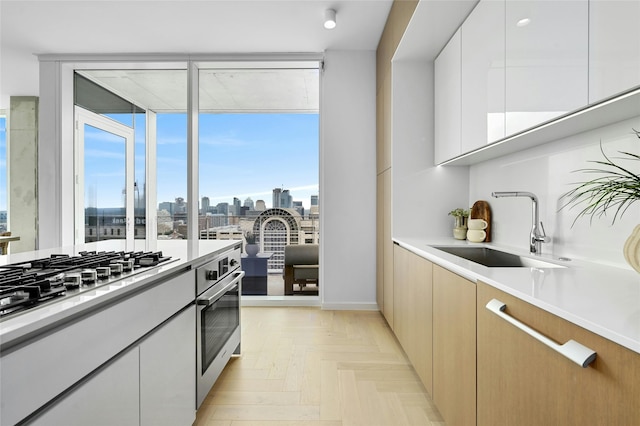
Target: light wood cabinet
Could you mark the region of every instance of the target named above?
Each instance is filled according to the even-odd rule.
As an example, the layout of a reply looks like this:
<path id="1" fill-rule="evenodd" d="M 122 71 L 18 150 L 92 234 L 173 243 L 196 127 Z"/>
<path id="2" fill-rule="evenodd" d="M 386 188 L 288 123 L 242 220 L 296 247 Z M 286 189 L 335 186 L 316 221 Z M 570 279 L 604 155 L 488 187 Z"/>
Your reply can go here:
<path id="1" fill-rule="evenodd" d="M 461 43 L 462 48 L 461 71 L 461 124 L 461 153 L 468 152 L 505 137 L 505 1 L 490 1 L 484 0 L 479 2 L 462 26 Z"/>
<path id="2" fill-rule="evenodd" d="M 376 177 L 376 302 L 379 310 L 384 314 L 384 210 L 384 194 L 383 175 L 379 173 Z"/>
<path id="3" fill-rule="evenodd" d="M 476 425 L 476 284 L 437 265 L 433 265 L 433 398 L 447 425 Z"/>
<path id="4" fill-rule="evenodd" d="M 394 326 L 393 321 L 394 310 L 393 277 L 393 246 L 391 228 L 391 216 L 392 212 L 391 199 L 391 169 L 387 169 L 382 173 L 377 176 L 377 278 L 376 286 L 377 292 L 377 303 L 392 330 Z"/>
<path id="5" fill-rule="evenodd" d="M 628 425 L 640 425 L 640 406 L 637 399 L 640 394 L 640 355 L 558 317 L 483 283 L 479 282 L 477 286 L 478 392 L 478 425 Z M 597 352 L 596 360 L 585 369 L 547 347 L 485 308 L 488 302 L 494 298 L 506 304 L 505 313 L 541 333 L 555 342 L 562 343 L 572 339 Z"/>
<path id="6" fill-rule="evenodd" d="M 506 134 L 511 135 L 579 108 L 588 104 L 588 0 L 562 1 L 541 1 L 511 0 L 506 2 Z"/>
<path id="7" fill-rule="evenodd" d="M 461 31 L 459 28 L 435 60 L 434 69 L 434 98 L 435 108 L 434 112 L 435 144 L 435 163 L 438 164 L 461 154 Z"/>
<path id="8" fill-rule="evenodd" d="M 394 332 L 417 373 L 429 394 L 433 396 L 432 376 L 432 263 L 421 257 L 398 245 L 394 245 Z"/>
<path id="9" fill-rule="evenodd" d="M 638 22 L 640 18 L 640 1 L 589 1 L 589 102 L 593 103 L 640 85 L 640 26 Z"/>
<path id="10" fill-rule="evenodd" d="M 377 136 L 377 173 L 381 173 L 391 167 L 392 162 L 391 131 L 391 107 L 392 103 L 391 94 L 391 74 L 390 71 L 384 79 L 376 97 L 377 105 L 376 111 L 377 117 L 376 128 Z"/>

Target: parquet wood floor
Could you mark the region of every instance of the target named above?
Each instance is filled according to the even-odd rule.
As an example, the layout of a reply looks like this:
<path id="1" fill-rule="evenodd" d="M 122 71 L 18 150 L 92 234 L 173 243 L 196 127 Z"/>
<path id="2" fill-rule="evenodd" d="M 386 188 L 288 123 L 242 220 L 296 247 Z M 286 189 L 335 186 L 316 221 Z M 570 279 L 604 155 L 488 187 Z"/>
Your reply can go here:
<path id="1" fill-rule="evenodd" d="M 414 425 L 418 426 L 445 425 L 440 415 L 380 312 L 362 311 L 324 311 L 318 308 L 294 307 L 243 307 L 242 312 L 242 356 L 231 360 L 197 413 L 196 426 L 391 426 Z"/>

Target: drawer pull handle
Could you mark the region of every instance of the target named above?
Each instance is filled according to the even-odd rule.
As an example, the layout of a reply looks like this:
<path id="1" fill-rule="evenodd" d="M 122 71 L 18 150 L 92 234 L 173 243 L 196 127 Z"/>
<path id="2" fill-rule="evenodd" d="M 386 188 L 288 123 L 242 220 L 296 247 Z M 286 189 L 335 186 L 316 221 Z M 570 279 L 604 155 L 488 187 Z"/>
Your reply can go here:
<path id="1" fill-rule="evenodd" d="M 503 311 L 506 309 L 506 304 L 496 299 L 492 299 L 486 306 L 487 309 L 542 343 L 584 368 L 585 368 L 596 359 L 596 352 L 573 340 L 570 340 L 563 344 L 559 344 L 555 342 L 514 318 Z"/>

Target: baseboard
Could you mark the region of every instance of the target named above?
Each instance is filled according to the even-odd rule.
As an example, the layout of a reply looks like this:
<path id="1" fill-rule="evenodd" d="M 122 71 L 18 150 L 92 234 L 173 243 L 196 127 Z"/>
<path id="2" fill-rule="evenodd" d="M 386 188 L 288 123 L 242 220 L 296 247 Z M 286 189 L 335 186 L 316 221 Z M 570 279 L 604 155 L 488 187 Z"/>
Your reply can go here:
<path id="1" fill-rule="evenodd" d="M 252 306 L 269 307 L 280 306 L 285 307 L 289 306 L 293 307 L 304 306 L 321 307 L 320 301 L 318 296 L 299 296 L 293 295 L 291 296 L 250 296 L 241 298 L 241 306 Z"/>
<path id="2" fill-rule="evenodd" d="M 379 311 L 378 303 L 326 303 L 322 304 L 318 296 L 294 296 L 247 296 L 241 298 L 241 306 L 272 307 L 278 306 L 283 307 L 291 306 L 292 307 L 319 307 L 324 310 L 349 310 L 372 311 Z"/>
<path id="3" fill-rule="evenodd" d="M 320 306 L 324 310 L 358 310 L 375 311 L 379 311 L 379 307 L 378 307 L 377 303 L 365 303 L 363 302 L 359 303 L 325 303 Z"/>

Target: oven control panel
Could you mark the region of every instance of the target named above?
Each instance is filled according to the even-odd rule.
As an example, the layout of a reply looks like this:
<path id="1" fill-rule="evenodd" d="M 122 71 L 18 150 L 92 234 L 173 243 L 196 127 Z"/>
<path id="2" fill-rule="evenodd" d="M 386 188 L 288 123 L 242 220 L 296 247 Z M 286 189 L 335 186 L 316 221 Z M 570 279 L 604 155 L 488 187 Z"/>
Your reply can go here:
<path id="1" fill-rule="evenodd" d="M 240 267 L 241 252 L 238 246 L 238 248 L 223 253 L 212 260 L 197 268 L 196 279 L 196 286 L 197 294 L 199 294 L 215 284 L 215 282 L 223 278 L 231 272 Z"/>

